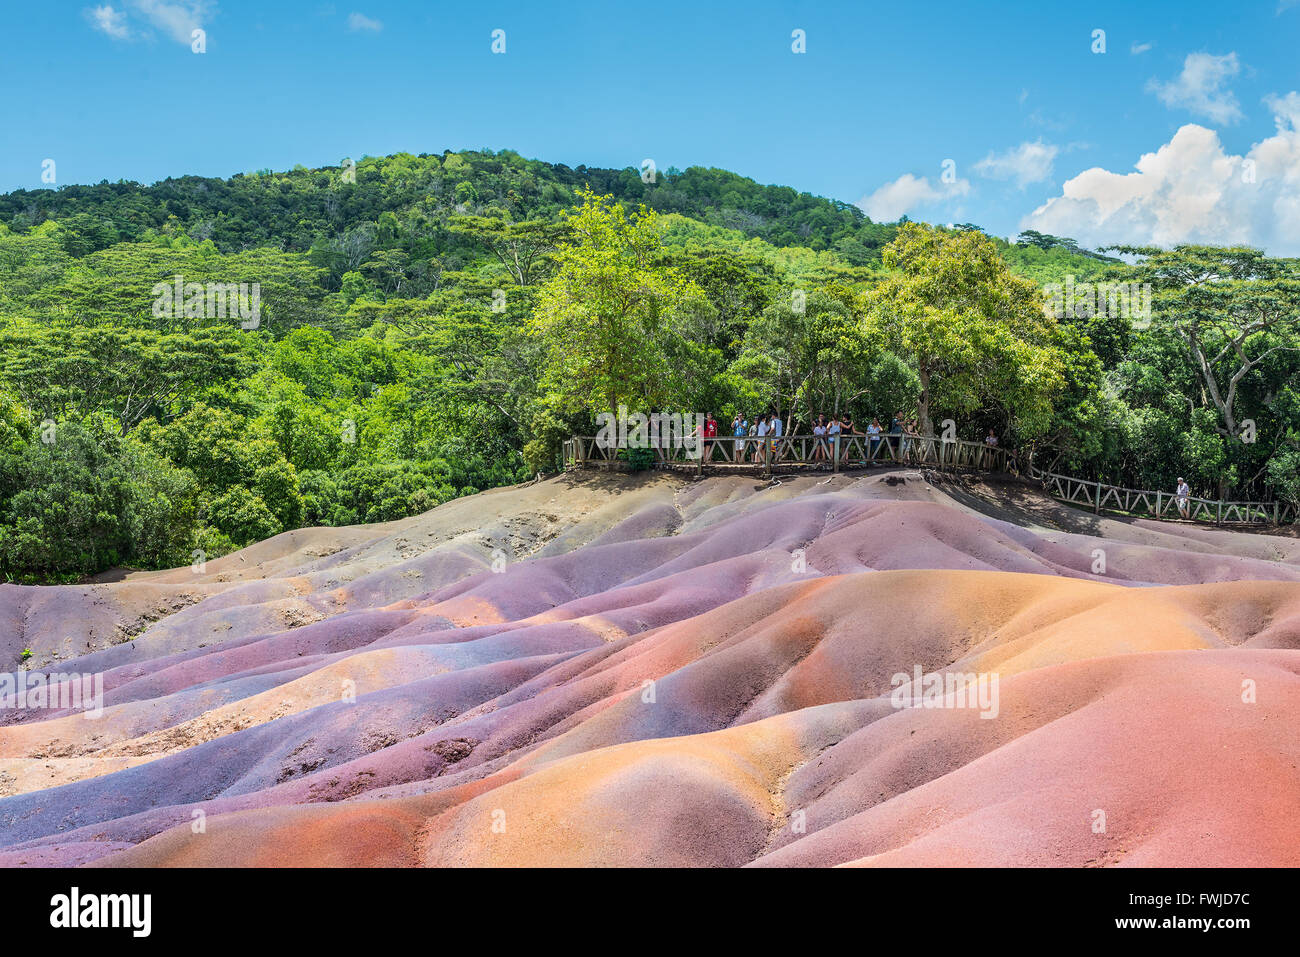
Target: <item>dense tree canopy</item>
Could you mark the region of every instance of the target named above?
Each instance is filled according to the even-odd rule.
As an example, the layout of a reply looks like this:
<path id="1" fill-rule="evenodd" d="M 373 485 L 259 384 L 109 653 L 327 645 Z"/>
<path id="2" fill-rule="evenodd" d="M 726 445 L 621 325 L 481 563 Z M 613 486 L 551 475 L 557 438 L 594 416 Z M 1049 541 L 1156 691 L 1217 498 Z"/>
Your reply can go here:
<path id="1" fill-rule="evenodd" d="M 629 215 L 624 208 L 588 191 L 581 192 L 582 205 L 567 221 L 572 237 L 557 250 L 555 272 L 542 287 L 535 312 L 535 330 L 548 351 L 544 386 L 570 408 L 617 413 L 620 404 L 645 411 L 687 402 L 690 393 L 680 374 L 683 370 L 672 361 L 677 340 L 692 315 L 712 307 L 697 287 L 671 266 L 658 260 L 661 244 L 657 216 L 643 207 Z"/>
<path id="2" fill-rule="evenodd" d="M 1181 473 L 1202 493 L 1300 501 L 1300 268 L 1252 249 L 1084 250 L 1070 238 L 1027 232 L 1011 243 L 970 225 L 874 224 L 855 207 L 716 170 L 577 169 L 485 151 L 362 158 L 351 177 L 342 167 L 14 192 L 0 197 L 0 579 L 43 581 L 80 578 L 118 564 L 157 567 L 190 563 L 302 525 L 372 522 L 412 515 L 454 497 L 555 469 L 562 438 L 594 431 L 594 414 L 608 410 L 783 414 L 790 431 L 806 431 L 817 414 L 849 414 L 858 422 L 916 412 L 927 430 L 948 417 L 967 438 L 994 428 L 1005 444 L 1060 470 L 1133 487 L 1167 487 Z M 1107 282 L 1150 286 L 1155 314 L 1142 322 L 1098 305 L 1048 315 L 1044 287 Z M 247 305 L 256 286 L 259 320 L 247 323 L 229 300 Z"/>
<path id="3" fill-rule="evenodd" d="M 988 238 L 974 230 L 941 231 L 907 223 L 885 251 L 885 264 L 896 270 L 868 294 L 868 335 L 879 338 L 894 354 L 904 358 L 917 376 L 918 393 L 915 401 L 922 434 L 934 435 L 931 411 L 934 407 L 965 415 L 996 405 L 1021 436 L 1034 439 L 1050 428 L 1055 399 L 1064 386 L 1062 338 L 1052 319 L 1045 315 L 1041 295 L 1035 283 L 1013 275 Z"/>

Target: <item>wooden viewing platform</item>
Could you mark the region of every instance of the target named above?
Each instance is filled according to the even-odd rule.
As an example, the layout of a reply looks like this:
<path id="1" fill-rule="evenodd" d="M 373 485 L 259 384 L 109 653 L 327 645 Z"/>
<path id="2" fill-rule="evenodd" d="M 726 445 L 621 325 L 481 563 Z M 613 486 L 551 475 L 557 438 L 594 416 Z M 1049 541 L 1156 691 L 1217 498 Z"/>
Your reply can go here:
<path id="1" fill-rule="evenodd" d="M 693 469 L 701 474 L 706 467 L 724 472 L 759 470 L 765 476 L 775 468 L 825 466 L 833 471 L 875 465 L 892 465 L 1008 472 L 1012 457 L 1003 449 L 983 443 L 927 437 L 882 434 L 875 438 L 859 435 L 841 436 L 837 442 L 831 438 L 797 434 L 783 437 L 722 437 L 698 440 L 703 446 L 702 454 L 692 454 L 697 446 L 666 444 L 645 449 L 652 454 L 651 468 Z M 606 446 L 591 437 L 575 437 L 564 442 L 564 462 L 566 468 L 613 463 L 625 458 L 627 450 Z"/>
<path id="2" fill-rule="evenodd" d="M 1175 495 L 1167 491 L 1129 489 L 1037 469 L 1031 463 L 1027 474 L 1041 482 L 1046 493 L 1057 500 L 1090 509 L 1097 513 L 1109 511 L 1150 518 L 1204 522 L 1218 525 L 1291 524 L 1298 520 L 1298 508 L 1295 503 L 1213 500 L 1188 496 L 1188 516 L 1180 515 Z"/>
<path id="3" fill-rule="evenodd" d="M 974 471 L 1024 474 L 1041 484 L 1046 494 L 1060 501 L 1099 513 L 1106 511 L 1132 516 L 1223 525 L 1283 525 L 1300 521 L 1300 506 L 1294 503 L 1215 500 L 1189 497 L 1187 517 L 1180 515 L 1175 495 L 1171 492 L 1130 489 L 1038 469 L 1003 448 L 972 441 L 889 434 L 879 436 L 841 435 L 837 443 L 830 438 L 799 434 L 775 438 L 721 436 L 704 440 L 702 454 L 694 454 L 695 443 L 668 443 L 648 448 L 649 467 L 697 474 L 757 474 L 768 478 L 774 470 L 793 471 L 824 469 L 832 472 L 878 466 L 930 468 L 941 471 Z M 576 436 L 563 442 L 564 468 L 615 467 L 625 462 L 629 450 L 610 447 L 591 436 Z"/>

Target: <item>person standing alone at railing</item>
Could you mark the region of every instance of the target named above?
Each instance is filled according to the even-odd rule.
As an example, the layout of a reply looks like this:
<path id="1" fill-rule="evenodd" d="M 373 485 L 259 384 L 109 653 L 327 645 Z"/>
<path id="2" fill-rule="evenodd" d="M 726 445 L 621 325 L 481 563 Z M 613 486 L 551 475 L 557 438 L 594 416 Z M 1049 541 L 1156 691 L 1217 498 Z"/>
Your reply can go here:
<path id="1" fill-rule="evenodd" d="M 846 414 L 841 417 L 842 433 L 844 437 L 842 457 L 843 463 L 847 465 L 849 462 L 851 450 L 853 446 L 852 438 L 861 435 L 857 430 L 854 421 L 850 415 Z"/>
<path id="2" fill-rule="evenodd" d="M 895 413 L 891 421 L 888 441 L 892 452 L 892 456 L 896 461 L 900 458 L 902 453 L 903 413 L 900 411 Z"/>
<path id="3" fill-rule="evenodd" d="M 877 454 L 878 447 L 881 441 L 880 437 L 883 430 L 878 417 L 873 417 L 870 424 L 867 428 L 868 442 L 868 451 L 867 460 L 869 464 L 874 464 Z"/>
<path id="4" fill-rule="evenodd" d="M 901 443 L 902 452 L 905 459 L 906 458 L 915 441 L 920 439 L 919 425 L 918 421 L 914 415 L 909 415 L 902 420 L 903 436 Z"/>
<path id="5" fill-rule="evenodd" d="M 812 429 L 812 433 L 814 437 L 814 443 L 813 462 L 820 463 L 825 457 L 825 443 L 826 427 L 823 415 L 819 415 L 816 420 Z"/>
<path id="6" fill-rule="evenodd" d="M 1190 488 L 1182 476 L 1177 479 L 1176 494 L 1176 504 L 1181 517 L 1185 519 L 1189 517 L 1189 504 Z"/>

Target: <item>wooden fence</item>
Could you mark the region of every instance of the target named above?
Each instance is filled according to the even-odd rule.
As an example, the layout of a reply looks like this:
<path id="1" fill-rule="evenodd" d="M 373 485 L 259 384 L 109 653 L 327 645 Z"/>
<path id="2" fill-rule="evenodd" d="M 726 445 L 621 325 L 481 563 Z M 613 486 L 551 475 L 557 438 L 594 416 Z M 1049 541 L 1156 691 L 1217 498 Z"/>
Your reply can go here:
<path id="1" fill-rule="evenodd" d="M 1293 503 L 1214 500 L 1189 496 L 1185 501 L 1185 513 L 1174 494 L 1166 491 L 1129 489 L 1037 469 L 1031 463 L 1027 474 L 1041 482 L 1046 493 L 1061 501 L 1090 509 L 1096 513 L 1110 511 L 1159 519 L 1181 519 L 1211 523 L 1218 525 L 1284 524 L 1297 522 L 1297 505 Z"/>
<path id="2" fill-rule="evenodd" d="M 766 475 L 777 466 L 823 466 L 837 472 L 841 468 L 893 464 L 956 470 L 1007 471 L 1010 460 L 1006 450 L 978 442 L 886 434 L 875 437 L 848 434 L 836 438 L 807 435 L 772 437 L 723 437 L 658 443 L 645 450 L 651 454 L 651 467 L 703 468 L 761 468 Z M 627 457 L 625 450 L 611 447 L 593 437 L 577 436 L 564 442 L 564 465 L 569 468 L 619 461 Z"/>
<path id="3" fill-rule="evenodd" d="M 1099 513 L 1106 511 L 1159 519 L 1178 519 L 1222 525 L 1288 524 L 1300 520 L 1300 508 L 1294 503 L 1231 501 L 1188 497 L 1184 514 L 1174 494 L 1162 491 L 1128 489 L 1037 469 L 1031 462 L 1023 470 L 1016 457 L 1003 448 L 965 440 L 883 434 L 877 437 L 844 434 L 837 439 L 810 435 L 756 438 L 725 436 L 658 443 L 648 449 L 651 467 L 702 472 L 759 471 L 766 477 L 777 467 L 822 467 L 833 471 L 875 465 L 917 466 L 949 471 L 1024 472 L 1042 484 L 1045 493 L 1057 500 Z M 589 436 L 576 436 L 564 442 L 565 469 L 612 464 L 626 458 L 627 452 Z"/>

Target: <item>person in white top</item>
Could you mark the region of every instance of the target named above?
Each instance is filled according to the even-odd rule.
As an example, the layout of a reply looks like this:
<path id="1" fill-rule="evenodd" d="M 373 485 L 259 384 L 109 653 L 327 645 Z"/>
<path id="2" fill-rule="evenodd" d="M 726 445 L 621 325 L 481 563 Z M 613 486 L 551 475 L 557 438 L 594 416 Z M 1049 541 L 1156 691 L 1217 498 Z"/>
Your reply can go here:
<path id="1" fill-rule="evenodd" d="M 814 452 L 813 457 L 815 463 L 824 460 L 826 451 L 825 444 L 826 427 L 824 421 L 824 417 L 819 415 L 813 426 L 812 433 L 815 439 L 814 444 Z"/>
<path id="2" fill-rule="evenodd" d="M 1190 488 L 1182 476 L 1177 479 L 1176 496 L 1176 502 L 1181 517 L 1185 518 L 1189 517 L 1189 504 Z"/>
<path id="3" fill-rule="evenodd" d="M 780 452 L 781 448 L 781 444 L 780 439 L 782 435 L 783 423 L 778 414 L 773 414 L 769 429 L 769 433 L 773 438 L 773 443 L 772 456 L 774 460 Z"/>
<path id="4" fill-rule="evenodd" d="M 840 452 L 840 435 L 842 428 L 838 416 L 832 416 L 826 430 L 830 443 L 830 449 L 833 460 L 838 460 Z"/>
<path id="5" fill-rule="evenodd" d="M 759 419 L 755 434 L 759 441 L 754 444 L 754 462 L 758 463 L 762 455 L 769 429 L 768 422 L 768 417 L 765 415 Z"/>

